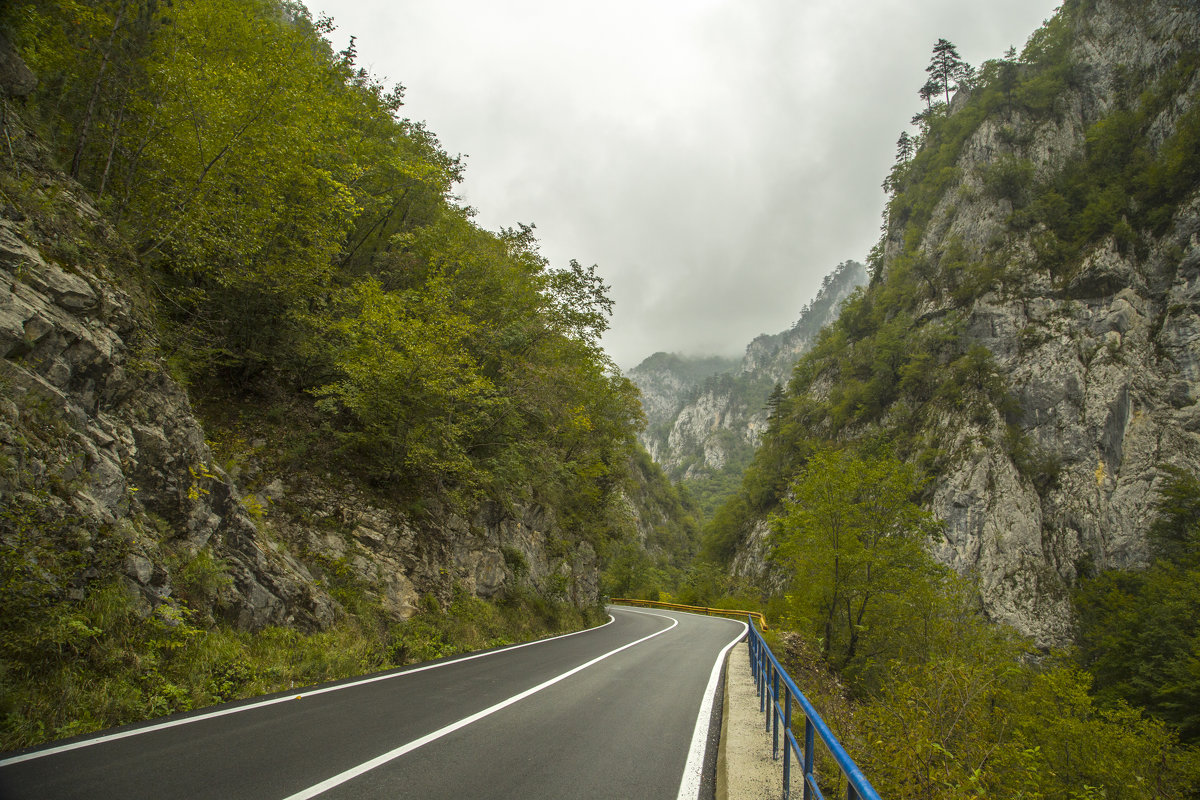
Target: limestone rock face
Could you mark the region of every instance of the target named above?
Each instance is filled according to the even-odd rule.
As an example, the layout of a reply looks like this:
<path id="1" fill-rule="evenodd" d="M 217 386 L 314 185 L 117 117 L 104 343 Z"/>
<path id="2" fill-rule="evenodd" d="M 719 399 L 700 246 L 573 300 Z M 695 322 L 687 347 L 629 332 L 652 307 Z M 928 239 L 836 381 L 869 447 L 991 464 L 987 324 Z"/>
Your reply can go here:
<path id="1" fill-rule="evenodd" d="M 20 57 L 4 33 L 0 30 L 0 92 L 11 97 L 24 98 L 33 92 L 37 84 L 36 77 Z"/>
<path id="2" fill-rule="evenodd" d="M 1164 236 L 1123 253 L 1111 239 L 1090 250 L 1066 287 L 1037 265 L 1032 236 L 1006 227 L 1007 208 L 971 186 L 994 160 L 1006 154 L 1030 160 L 1039 175 L 1052 175 L 1082 150 L 1086 129 L 1115 108 L 1120 74 L 1129 70 L 1157 77 L 1200 44 L 1200 14 L 1180 4 L 1156 2 L 1132 5 L 1101 1 L 1080 30 L 1073 55 L 1086 77 L 1064 99 L 1064 113 L 1054 120 L 1030 120 L 1019 114 L 984 121 L 965 147 L 960 166 L 967 192 L 948 190 L 921 245 L 932 254 L 953 238 L 979 255 L 999 237 L 1008 241 L 1014 262 L 1032 267 L 1019 293 L 986 294 L 974 302 L 967 319 L 966 338 L 987 347 L 1017 405 L 1016 424 L 1032 443 L 1035 475 L 1025 474 L 995 443 L 1004 431 L 946 419 L 949 447 L 967 454 L 936 478 L 931 510 L 947 524 L 936 555 L 956 569 L 977 573 L 988 612 L 1046 644 L 1062 644 L 1070 634 L 1069 586 L 1086 570 L 1131 566 L 1146 559 L 1146 540 L 1164 463 L 1200 470 L 1200 382 L 1196 367 L 1200 349 L 1200 199 L 1195 188 Z M 1157 148 L 1198 95 L 1191 85 L 1153 126 L 1146 146 Z"/>
<path id="3" fill-rule="evenodd" d="M 1019 107 L 1001 107 L 983 119 L 966 140 L 945 191 L 920 235 L 917 252 L 935 266 L 952 248 L 967 266 L 996 262 L 1012 275 L 967 301 L 954 298 L 944 274 L 916 311 L 919 326 L 955 318 L 964 350 L 979 344 L 991 353 L 999 384 L 1010 397 L 993 397 L 987 410 L 947 409 L 921 431 L 929 445 L 945 454 L 932 476 L 930 510 L 944 522 L 943 538 L 934 545 L 935 556 L 961 572 L 977 575 L 987 612 L 1048 646 L 1066 643 L 1072 627 L 1069 590 L 1083 572 L 1142 563 L 1164 463 L 1200 472 L 1200 186 L 1192 187 L 1161 234 L 1140 234 L 1136 245 L 1119 246 L 1112 237 L 1089 245 L 1069 274 L 1056 274 L 1038 252 L 1048 227 L 1038 221 L 1015 223 L 1013 202 L 990 191 L 985 178 L 1001 159 L 1030 165 L 1033 183 L 1051 179 L 1084 153 L 1088 128 L 1119 108 L 1123 84 L 1134 74 L 1147 87 L 1200 48 L 1200 10 L 1193 4 L 1155 0 L 1139 3 L 1098 0 L 1072 22 L 1072 76 L 1050 113 L 1033 114 Z M 1200 97 L 1200 77 L 1194 73 L 1164 105 L 1139 146 L 1155 153 Z M 734 565 L 741 575 L 768 575 L 756 532 L 748 538 Z M 886 284 L 905 245 L 903 223 L 889 230 L 878 280 Z M 826 376 L 809 388 L 816 399 L 828 398 L 835 376 Z M 887 413 L 870 431 L 846 434 L 887 435 Z M 954 109 L 961 115 L 973 100 L 966 96 Z M 1005 439 L 1023 442 L 1017 453 Z"/>
<path id="4" fill-rule="evenodd" d="M 561 535 L 551 511 L 535 505 L 506 510 L 491 504 L 468 519 L 444 512 L 427 515 L 419 521 L 395 510 L 378 507 L 356 487 L 297 478 L 285 485 L 285 502 L 271 508 L 266 515 L 272 527 L 291 549 L 305 553 L 319 577 L 333 576 L 346 569 L 359 585 L 372 586 L 393 619 L 404 620 L 418 612 L 425 594 L 442 604 L 450 602 L 456 589 L 483 598 L 498 598 L 522 585 L 548 597 L 585 606 L 599 601 L 598 558 L 589 545 L 582 543 L 567 551 L 550 552 L 546 542 Z"/>
<path id="5" fill-rule="evenodd" d="M 976 571 L 992 614 L 1047 643 L 1062 643 L 1069 633 L 1068 589 L 1079 576 L 1079 570 L 1124 567 L 1143 562 L 1147 556 L 1145 536 L 1152 518 L 1163 463 L 1200 470 L 1200 383 L 1196 368 L 1200 355 L 1200 204 L 1194 201 L 1178 213 L 1175 228 L 1143 261 L 1102 247 L 1088 265 L 1123 277 L 1124 287 L 1112 294 L 1065 297 L 1052 293 L 1007 299 L 987 295 L 973 306 L 968 327 L 971 336 L 990 350 L 1017 403 L 1017 424 L 1031 441 L 1042 481 L 1030 480 L 998 447 L 983 444 L 1002 430 L 975 430 L 949 419 L 945 424 L 968 455 L 937 478 L 931 509 L 946 523 L 946 537 L 936 550 L 940 559 L 962 571 Z"/>
<path id="6" fill-rule="evenodd" d="M 85 276 L 47 261 L 12 220 L 0 220 L 0 377 L 6 399 L 0 406 L 0 447 L 18 469 L 4 476 L 5 494 L 51 489 L 44 502 L 60 506 L 90 541 L 115 527 L 129 540 L 124 576 L 148 612 L 173 595 L 172 574 L 164 566 L 170 559 L 186 560 L 205 548 L 226 565 L 231 580 L 214 600 L 213 611 L 250 630 L 278 624 L 313 630 L 330 624 L 335 618 L 334 604 L 299 560 L 268 545 L 241 504 L 238 492 L 216 465 L 186 396 L 158 361 L 138 352 L 142 334 L 129 297 L 108 280 L 101 265 Z M 167 525 L 171 532 L 163 541 L 155 524 Z"/>
<path id="7" fill-rule="evenodd" d="M 757 336 L 747 347 L 741 361 L 705 374 L 695 370 L 686 372 L 660 354 L 647 359 L 628 374 L 641 391 L 648 424 L 640 439 L 644 447 L 673 480 L 696 480 L 731 469 L 740 469 L 750 457 L 768 418 L 767 401 L 775 384 L 786 384 L 796 360 L 814 344 L 821 329 L 836 317 L 842 301 L 868 278 L 864 266 L 847 260 L 826 277 L 815 299 L 803 309 L 795 326 L 778 334 Z"/>

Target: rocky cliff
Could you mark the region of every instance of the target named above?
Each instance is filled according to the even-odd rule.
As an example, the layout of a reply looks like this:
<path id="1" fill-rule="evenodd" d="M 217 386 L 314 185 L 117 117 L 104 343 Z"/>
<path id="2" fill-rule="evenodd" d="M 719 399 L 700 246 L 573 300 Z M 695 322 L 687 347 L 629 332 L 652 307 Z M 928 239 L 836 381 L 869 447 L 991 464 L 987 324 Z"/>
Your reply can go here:
<path id="1" fill-rule="evenodd" d="M 740 362 L 721 363 L 718 359 L 692 359 L 660 353 L 646 359 L 628 374 L 642 393 L 648 424 L 640 439 L 647 450 L 673 480 L 703 483 L 735 481 L 749 460 L 769 417 L 768 403 L 773 387 L 786 380 L 797 358 L 814 343 L 821 328 L 836 318 L 841 302 L 867 279 L 865 268 L 857 262 L 846 261 L 825 277 L 816 297 L 803 308 L 795 325 L 781 333 L 759 335 L 748 345 Z"/>
<path id="2" fill-rule="evenodd" d="M 964 91 L 927 132 L 914 159 L 897 165 L 885 236 L 875 254 L 873 281 L 864 299 L 848 308 L 835 335 L 796 371 L 787 400 L 788 417 L 813 436 L 844 441 L 890 442 L 929 469 L 928 507 L 945 523 L 934 553 L 962 573 L 976 575 L 988 613 L 1049 645 L 1065 642 L 1072 628 L 1068 591 L 1081 572 L 1140 563 L 1163 464 L 1200 470 L 1200 72 L 1200 13 L 1192 3 L 1098 1 L 1069 3 L 1029 42 L 1020 61 L 989 62 L 970 97 Z M 766 529 L 760 519 L 746 521 L 735 571 L 764 578 Z"/>

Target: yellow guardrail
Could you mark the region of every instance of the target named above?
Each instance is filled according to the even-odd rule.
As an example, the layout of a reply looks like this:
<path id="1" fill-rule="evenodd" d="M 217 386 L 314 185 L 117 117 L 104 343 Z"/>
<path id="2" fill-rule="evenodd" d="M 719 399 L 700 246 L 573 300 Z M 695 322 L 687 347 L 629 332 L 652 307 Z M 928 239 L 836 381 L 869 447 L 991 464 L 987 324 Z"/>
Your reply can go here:
<path id="1" fill-rule="evenodd" d="M 684 611 L 709 615 L 731 616 L 741 618 L 748 616 L 756 620 L 762 630 L 767 630 L 768 626 L 762 613 L 754 611 L 748 611 L 732 609 L 721 609 L 680 604 L 646 600 L 623 598 L 608 598 L 611 603 Z"/>

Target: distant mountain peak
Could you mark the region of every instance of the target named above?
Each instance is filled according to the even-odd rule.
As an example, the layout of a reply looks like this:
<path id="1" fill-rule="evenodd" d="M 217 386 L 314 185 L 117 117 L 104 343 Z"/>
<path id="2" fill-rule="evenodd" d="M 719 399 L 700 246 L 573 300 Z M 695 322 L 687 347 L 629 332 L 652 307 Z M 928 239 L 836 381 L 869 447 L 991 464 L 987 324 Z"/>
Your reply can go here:
<path id="1" fill-rule="evenodd" d="M 641 392 L 648 425 L 640 436 L 642 443 L 671 479 L 690 481 L 703 502 L 707 498 L 718 499 L 711 489 L 718 486 L 720 497 L 732 489 L 751 456 L 767 420 L 767 400 L 776 384 L 786 383 L 796 360 L 814 344 L 822 328 L 836 318 L 843 300 L 869 279 L 865 266 L 849 259 L 826 275 L 815 297 L 802 309 L 796 322 L 784 332 L 757 335 L 746 347 L 741 359 L 716 356 L 692 356 L 662 352 L 652 354 L 627 374 Z"/>

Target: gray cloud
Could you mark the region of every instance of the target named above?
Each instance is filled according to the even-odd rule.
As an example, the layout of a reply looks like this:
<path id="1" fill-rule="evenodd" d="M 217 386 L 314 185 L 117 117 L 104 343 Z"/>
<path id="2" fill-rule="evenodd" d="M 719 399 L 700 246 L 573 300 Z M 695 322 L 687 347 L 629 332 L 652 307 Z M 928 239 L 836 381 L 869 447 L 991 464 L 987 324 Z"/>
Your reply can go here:
<path id="1" fill-rule="evenodd" d="M 617 363 L 627 368 L 655 350 L 736 354 L 756 334 L 787 328 L 833 266 L 848 258 L 863 259 L 876 238 L 884 197 L 879 185 L 891 164 L 895 139 L 916 110 L 930 48 L 940 35 L 957 43 L 962 56 L 975 65 L 1023 42 L 1055 8 L 1054 0 L 859 0 L 855 4 L 826 0 L 619 0 L 615 2 L 443 0 L 311 0 L 311 9 L 335 17 L 337 46 L 355 34 L 362 65 L 408 87 L 406 114 L 426 121 L 449 152 L 470 155 L 461 195 L 488 228 L 534 221 L 546 256 L 558 267 L 572 258 L 599 265 L 617 303 L 606 346 Z"/>

